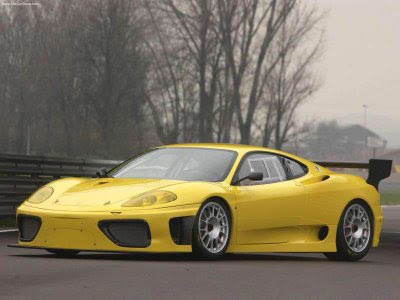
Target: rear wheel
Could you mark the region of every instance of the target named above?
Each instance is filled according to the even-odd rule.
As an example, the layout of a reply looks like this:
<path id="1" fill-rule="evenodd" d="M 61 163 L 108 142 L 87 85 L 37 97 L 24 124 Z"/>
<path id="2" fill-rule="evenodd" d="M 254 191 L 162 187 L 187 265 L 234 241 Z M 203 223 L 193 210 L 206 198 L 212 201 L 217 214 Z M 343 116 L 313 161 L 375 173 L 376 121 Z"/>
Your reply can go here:
<path id="1" fill-rule="evenodd" d="M 225 203 L 218 199 L 212 199 L 207 201 L 201 206 L 197 215 L 193 226 L 192 245 L 193 253 L 201 257 L 209 259 L 216 259 L 223 256 L 229 243 L 231 226 L 231 219 L 229 210 Z"/>
<path id="2" fill-rule="evenodd" d="M 81 251 L 75 250 L 70 250 L 52 249 L 45 249 L 49 252 L 58 256 L 63 257 L 70 257 L 74 256 L 80 252 Z"/>
<path id="3" fill-rule="evenodd" d="M 373 217 L 370 208 L 362 200 L 354 200 L 347 205 L 342 214 L 338 225 L 336 242 L 337 252 L 328 253 L 324 253 L 329 259 L 334 260 L 357 261 L 364 257 L 368 252 L 372 244 L 373 234 Z"/>

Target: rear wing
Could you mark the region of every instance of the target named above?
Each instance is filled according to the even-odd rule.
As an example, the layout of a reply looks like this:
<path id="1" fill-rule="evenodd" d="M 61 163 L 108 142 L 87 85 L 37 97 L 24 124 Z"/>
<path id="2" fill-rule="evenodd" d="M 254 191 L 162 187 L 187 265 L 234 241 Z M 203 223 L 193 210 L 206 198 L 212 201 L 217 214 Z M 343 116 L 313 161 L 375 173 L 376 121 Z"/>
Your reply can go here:
<path id="1" fill-rule="evenodd" d="M 384 179 L 390 176 L 392 169 L 392 160 L 374 159 L 370 159 L 369 163 L 355 162 L 333 162 L 315 161 L 315 163 L 324 167 L 331 168 L 341 168 L 364 169 L 368 169 L 369 173 L 366 182 L 375 187 L 378 191 L 379 182 Z"/>

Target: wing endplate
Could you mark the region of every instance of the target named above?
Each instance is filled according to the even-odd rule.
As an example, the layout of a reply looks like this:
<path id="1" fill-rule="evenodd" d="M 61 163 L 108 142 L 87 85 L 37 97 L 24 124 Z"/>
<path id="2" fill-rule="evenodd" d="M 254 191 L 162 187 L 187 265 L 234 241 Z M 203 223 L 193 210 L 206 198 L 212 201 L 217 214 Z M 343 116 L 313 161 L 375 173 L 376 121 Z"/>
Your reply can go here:
<path id="1" fill-rule="evenodd" d="M 390 176 L 392 169 L 392 160 L 374 159 L 370 159 L 369 162 L 369 172 L 368 177 L 366 181 L 367 183 L 373 185 L 378 191 L 379 182 L 384 179 Z"/>

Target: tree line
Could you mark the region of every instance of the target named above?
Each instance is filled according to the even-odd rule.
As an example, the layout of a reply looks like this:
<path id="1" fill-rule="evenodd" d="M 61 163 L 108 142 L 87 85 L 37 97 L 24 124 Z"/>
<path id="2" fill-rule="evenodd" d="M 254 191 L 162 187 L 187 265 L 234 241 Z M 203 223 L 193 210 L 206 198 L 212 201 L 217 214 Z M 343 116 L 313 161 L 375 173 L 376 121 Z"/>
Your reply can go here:
<path id="1" fill-rule="evenodd" d="M 321 85 L 315 70 L 315 63 L 320 56 L 323 43 L 322 12 L 306 1 L 290 0 L 146 0 L 42 0 L 39 6 L 2 6 L 0 10 L 0 152 L 76 156 L 122 158 L 154 145 L 184 142 L 228 142 L 260 144 L 280 149 L 308 127 L 300 122 L 296 114 L 299 108 Z"/>

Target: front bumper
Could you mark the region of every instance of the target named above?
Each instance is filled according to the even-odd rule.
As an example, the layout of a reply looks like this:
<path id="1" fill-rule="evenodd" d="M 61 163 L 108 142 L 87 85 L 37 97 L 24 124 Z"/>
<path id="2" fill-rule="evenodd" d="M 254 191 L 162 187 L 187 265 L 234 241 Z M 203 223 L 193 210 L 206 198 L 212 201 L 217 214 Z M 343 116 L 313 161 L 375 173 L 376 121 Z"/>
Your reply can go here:
<path id="1" fill-rule="evenodd" d="M 173 241 L 170 230 L 170 220 L 174 218 L 195 216 L 198 210 L 200 205 L 188 205 L 182 206 L 134 211 L 92 212 L 80 212 L 58 211 L 40 209 L 22 205 L 17 209 L 17 216 L 24 215 L 38 217 L 41 219 L 41 227 L 32 241 L 24 241 L 20 239 L 18 243 L 18 247 L 49 249 L 69 249 L 85 251 L 126 252 L 192 252 L 191 245 L 180 245 Z M 149 245 L 145 247 L 138 247 L 122 246 L 115 243 L 100 229 L 99 224 L 105 221 L 117 221 L 119 220 L 141 220 L 147 223 L 150 231 L 151 239 Z"/>

